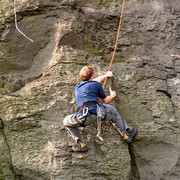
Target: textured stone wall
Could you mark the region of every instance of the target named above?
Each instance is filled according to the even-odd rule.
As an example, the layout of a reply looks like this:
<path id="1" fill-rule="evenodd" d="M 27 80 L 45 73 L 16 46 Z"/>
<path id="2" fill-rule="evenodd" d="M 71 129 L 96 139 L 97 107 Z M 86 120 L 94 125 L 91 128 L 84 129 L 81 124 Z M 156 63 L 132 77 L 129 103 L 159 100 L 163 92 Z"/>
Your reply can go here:
<path id="1" fill-rule="evenodd" d="M 122 4 L 122 0 L 102 0 L 98 1 L 84 0 L 35 0 L 16 0 L 17 16 L 19 29 L 34 41 L 33 43 L 20 34 L 15 28 L 14 21 L 13 0 L 0 0 L 0 18 L 1 22 L 0 29 L 1 40 L 0 53 L 0 175 L 9 180 L 32 180 L 88 179 L 155 180 L 178 180 L 180 176 L 180 137 L 179 133 L 180 113 L 180 7 L 179 0 L 126 0 L 121 30 L 116 55 L 111 69 L 114 74 L 113 78 L 108 80 L 105 91 L 108 95 L 109 84 L 118 96 L 111 102 L 126 120 L 130 126 L 135 126 L 139 128 L 139 132 L 134 142 L 128 147 L 122 140 L 110 123 L 106 122 L 102 127 L 102 136 L 105 142 L 100 142 L 96 137 L 96 124 L 81 130 L 83 137 L 88 144 L 89 153 L 71 153 L 71 147 L 74 143 L 67 134 L 62 124 L 63 119 L 66 115 L 75 112 L 74 86 L 79 81 L 78 74 L 80 69 L 85 65 L 93 65 L 97 71 L 96 75 L 101 75 L 107 71 L 113 51 Z"/>

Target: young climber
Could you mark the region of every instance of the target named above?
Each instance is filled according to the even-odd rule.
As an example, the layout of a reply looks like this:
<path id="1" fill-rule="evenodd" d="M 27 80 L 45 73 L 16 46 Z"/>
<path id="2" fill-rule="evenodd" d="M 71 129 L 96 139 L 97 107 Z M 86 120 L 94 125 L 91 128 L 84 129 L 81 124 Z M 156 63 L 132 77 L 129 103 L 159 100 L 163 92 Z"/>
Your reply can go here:
<path id="1" fill-rule="evenodd" d="M 72 150 L 78 152 L 83 152 L 88 151 L 87 145 L 85 144 L 83 139 L 82 138 L 78 128 L 81 126 L 84 127 L 87 125 L 94 123 L 97 121 L 97 113 L 96 111 L 99 106 L 105 109 L 106 116 L 104 117 L 103 121 L 108 120 L 110 121 L 117 130 L 124 141 L 128 144 L 132 142 L 133 137 L 137 134 L 138 130 L 137 128 L 134 128 L 130 131 L 128 126 L 126 122 L 119 114 L 115 108 L 107 103 L 113 99 L 116 95 L 115 91 L 110 90 L 110 94 L 108 97 L 105 93 L 100 82 L 101 82 L 107 77 L 112 77 L 113 75 L 111 71 L 106 73 L 105 75 L 93 79 L 94 71 L 92 67 L 90 66 L 86 66 L 81 69 L 80 74 L 81 82 L 76 85 L 75 89 L 75 93 L 77 109 L 77 113 L 75 114 L 69 115 L 64 119 L 63 123 L 69 134 L 78 144 L 78 145 L 73 147 Z M 99 104 L 98 102 L 98 98 L 102 99 L 103 104 Z"/>

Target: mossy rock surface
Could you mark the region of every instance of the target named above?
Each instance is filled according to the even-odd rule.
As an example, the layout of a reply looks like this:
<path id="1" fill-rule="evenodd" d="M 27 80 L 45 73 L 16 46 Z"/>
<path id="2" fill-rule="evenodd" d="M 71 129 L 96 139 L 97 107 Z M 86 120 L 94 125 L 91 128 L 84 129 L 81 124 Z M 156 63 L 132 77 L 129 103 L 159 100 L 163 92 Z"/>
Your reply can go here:
<path id="1" fill-rule="evenodd" d="M 179 26 L 178 22 L 179 14 L 179 0 L 134 1 L 130 0 L 126 1 L 116 54 L 111 69 L 113 77 L 109 78 L 105 87 L 105 91 L 109 96 L 109 84 L 118 96 L 110 103 L 117 108 L 121 115 L 131 127 L 138 126 L 139 132 L 133 143 L 128 147 L 121 139 L 119 135 L 110 123 L 106 122 L 102 124 L 102 136 L 105 142 L 100 142 L 96 137 L 96 125 L 81 130 L 83 137 L 88 144 L 89 152 L 77 154 L 71 152 L 71 147 L 74 143 L 67 134 L 63 126 L 64 117 L 76 111 L 74 88 L 79 81 L 79 70 L 86 65 L 92 65 L 96 70 L 95 75 L 101 75 L 106 73 L 113 53 L 121 9 L 123 1 L 105 0 L 94 1 L 90 0 L 76 0 L 54 1 L 34 0 L 16 1 L 18 28 L 35 42 L 29 41 L 16 30 L 14 24 L 13 1 L 4 0 L 0 2 L 0 18 L 1 22 L 0 29 L 0 118 L 0 162 L 7 164 L 0 168 L 0 173 L 8 180 L 33 179 L 38 180 L 51 179 L 55 180 L 64 179 L 104 179 L 122 180 L 137 179 L 154 179 L 175 180 L 180 177 L 179 154 L 180 143 L 179 132 L 180 101 L 179 94 L 180 81 L 179 44 L 178 34 Z"/>

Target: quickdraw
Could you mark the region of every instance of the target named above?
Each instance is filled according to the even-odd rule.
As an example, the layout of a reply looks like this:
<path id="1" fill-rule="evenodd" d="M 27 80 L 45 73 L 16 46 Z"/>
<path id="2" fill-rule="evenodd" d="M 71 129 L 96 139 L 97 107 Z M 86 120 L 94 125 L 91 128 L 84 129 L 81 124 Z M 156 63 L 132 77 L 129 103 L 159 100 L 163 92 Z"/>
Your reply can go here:
<path id="1" fill-rule="evenodd" d="M 106 111 L 103 105 L 102 107 L 98 105 L 97 106 L 97 128 L 98 132 L 96 136 L 97 137 L 102 141 L 103 141 L 102 137 L 100 136 L 101 132 L 101 122 L 104 118 L 105 120 L 106 115 Z"/>

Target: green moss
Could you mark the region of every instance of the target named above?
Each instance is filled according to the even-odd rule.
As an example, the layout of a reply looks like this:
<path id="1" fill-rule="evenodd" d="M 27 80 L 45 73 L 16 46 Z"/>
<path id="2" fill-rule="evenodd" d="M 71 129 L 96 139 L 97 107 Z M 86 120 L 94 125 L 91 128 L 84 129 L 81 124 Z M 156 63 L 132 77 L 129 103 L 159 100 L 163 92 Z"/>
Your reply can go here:
<path id="1" fill-rule="evenodd" d="M 17 72 L 17 71 L 14 67 L 14 65 L 4 60 L 3 62 L 0 62 L 0 75 L 7 74 L 5 73 L 12 74 L 13 74 Z"/>
<path id="2" fill-rule="evenodd" d="M 97 52 L 95 48 L 96 47 L 93 47 L 92 43 L 88 42 L 84 43 L 86 44 L 80 49 L 82 50 L 89 53 L 90 54 L 97 54 Z"/>
<path id="3" fill-rule="evenodd" d="M 5 174 L 4 176 L 3 172 L 0 172 L 0 180 L 5 180 Z M 0 170 L 7 165 L 6 164 L 6 163 L 1 162 L 0 165 Z"/>
<path id="4" fill-rule="evenodd" d="M 0 94 L 4 94 L 6 91 L 4 88 L 0 88 Z"/>
<path id="5" fill-rule="evenodd" d="M 1 89 L 4 85 L 4 79 L 0 74 L 0 87 Z"/>
<path id="6" fill-rule="evenodd" d="M 134 52 L 133 51 L 125 50 L 124 51 L 118 52 L 116 52 L 113 62 L 113 63 L 118 62 L 124 62 L 129 59 L 134 55 Z M 104 57 L 104 61 L 109 63 L 111 60 L 113 52 L 111 53 L 110 53 L 105 56 Z"/>
<path id="7" fill-rule="evenodd" d="M 4 175 L 0 173 L 0 180 L 5 180 L 5 175 Z"/>

